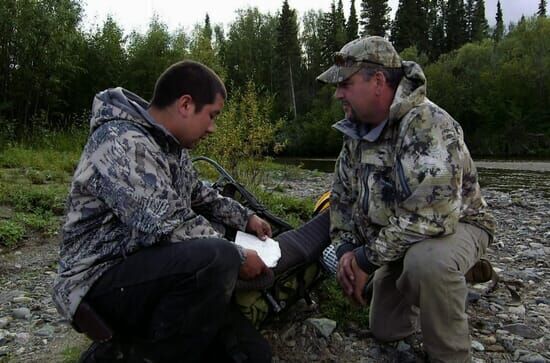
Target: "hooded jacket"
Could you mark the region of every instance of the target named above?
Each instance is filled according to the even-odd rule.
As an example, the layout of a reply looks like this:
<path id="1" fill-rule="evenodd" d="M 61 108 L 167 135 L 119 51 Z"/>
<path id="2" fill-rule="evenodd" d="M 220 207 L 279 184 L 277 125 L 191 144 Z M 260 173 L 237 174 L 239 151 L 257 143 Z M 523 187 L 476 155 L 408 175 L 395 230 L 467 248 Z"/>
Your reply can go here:
<path id="1" fill-rule="evenodd" d="M 191 162 L 190 155 L 166 129 L 155 121 L 147 112 L 148 104 L 138 96 L 121 88 L 105 90 L 96 95 L 93 102 L 90 126 L 90 135 L 74 175 L 68 199 L 66 220 L 63 229 L 58 274 L 54 282 L 53 299 L 60 313 L 70 320 L 74 314 L 80 302 L 97 279 L 107 270 L 130 254 L 158 243 L 176 243 L 195 238 L 224 237 L 210 225 L 210 221 L 222 223 L 240 230 L 245 230 L 248 219 L 253 213 L 232 199 L 223 197 L 216 191 L 199 180 Z"/>
<path id="2" fill-rule="evenodd" d="M 336 163 L 334 180 L 331 196 L 331 237 L 337 248 L 338 258 L 348 251 L 354 250 L 359 266 L 368 273 L 374 272 L 379 266 L 401 259 L 412 244 L 425 239 L 445 236 L 454 233 L 459 222 L 474 224 L 484 229 L 492 237 L 494 233 L 495 223 L 493 216 L 487 211 L 487 205 L 481 195 L 476 168 L 465 143 L 461 127 L 450 115 L 426 97 L 426 79 L 419 65 L 413 62 L 403 62 L 404 76 L 397 89 L 386 122 L 365 135 L 358 124 L 345 119 L 332 126 L 344 134 L 343 146 Z"/>

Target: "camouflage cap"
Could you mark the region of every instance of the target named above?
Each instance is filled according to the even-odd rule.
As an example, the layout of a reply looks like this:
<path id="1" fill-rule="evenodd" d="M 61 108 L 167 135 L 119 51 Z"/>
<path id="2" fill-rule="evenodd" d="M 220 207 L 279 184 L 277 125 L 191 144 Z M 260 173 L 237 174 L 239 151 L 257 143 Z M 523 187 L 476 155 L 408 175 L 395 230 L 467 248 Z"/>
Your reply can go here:
<path id="1" fill-rule="evenodd" d="M 378 36 L 370 36 L 368 37 L 360 38 L 352 41 L 343 46 L 341 50 L 334 55 L 334 65 L 317 77 L 317 80 L 324 83 L 339 83 L 350 77 L 366 65 L 378 65 L 387 68 L 402 68 L 402 63 L 401 58 L 391 43 L 382 37 Z"/>

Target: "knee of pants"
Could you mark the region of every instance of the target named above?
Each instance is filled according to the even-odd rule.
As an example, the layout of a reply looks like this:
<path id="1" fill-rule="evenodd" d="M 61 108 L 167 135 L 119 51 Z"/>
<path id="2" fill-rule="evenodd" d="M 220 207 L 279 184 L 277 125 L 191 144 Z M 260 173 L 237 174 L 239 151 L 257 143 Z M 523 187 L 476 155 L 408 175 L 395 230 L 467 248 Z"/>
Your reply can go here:
<path id="1" fill-rule="evenodd" d="M 430 250 L 420 248 L 418 249 L 411 248 L 406 255 L 403 264 L 403 270 L 401 275 L 397 282 L 397 286 L 406 296 L 408 291 L 417 291 L 421 285 L 435 286 L 445 284 L 449 281 L 450 277 L 455 275 L 459 272 L 457 264 L 449 258 L 443 258 L 436 253 L 430 253 Z"/>
<path id="2" fill-rule="evenodd" d="M 204 268 L 199 272 L 197 278 L 206 279 L 214 281 L 227 282 L 234 282 L 240 269 L 241 261 L 239 253 L 235 245 L 227 240 L 219 239 L 210 239 L 203 241 L 205 246 L 202 246 L 208 254 L 208 262 Z"/>

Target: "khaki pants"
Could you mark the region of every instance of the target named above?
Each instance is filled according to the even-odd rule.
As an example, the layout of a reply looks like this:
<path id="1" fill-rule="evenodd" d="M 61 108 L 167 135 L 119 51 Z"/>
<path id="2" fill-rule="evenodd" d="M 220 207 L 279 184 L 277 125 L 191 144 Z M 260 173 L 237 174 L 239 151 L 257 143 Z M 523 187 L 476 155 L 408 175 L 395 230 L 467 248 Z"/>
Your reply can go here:
<path id="1" fill-rule="evenodd" d="M 485 253 L 488 243 L 488 234 L 478 227 L 464 223 L 459 223 L 454 234 L 440 238 L 428 239 L 414 244 L 407 251 L 403 261 L 383 266 L 375 272 L 373 283 L 373 294 L 370 313 L 370 328 L 374 336 L 381 341 L 393 341 L 401 339 L 417 331 L 419 320 L 423 338 L 424 348 L 432 362 L 467 362 L 471 360 L 468 322 L 465 310 L 467 288 L 464 275 Z"/>

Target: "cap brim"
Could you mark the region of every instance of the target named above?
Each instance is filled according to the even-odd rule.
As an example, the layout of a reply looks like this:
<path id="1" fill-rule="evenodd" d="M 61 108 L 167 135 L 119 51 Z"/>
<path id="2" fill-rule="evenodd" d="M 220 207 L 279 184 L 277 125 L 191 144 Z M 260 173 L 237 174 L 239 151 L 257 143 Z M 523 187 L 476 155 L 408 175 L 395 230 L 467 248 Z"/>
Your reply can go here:
<path id="1" fill-rule="evenodd" d="M 327 70 L 318 76 L 316 80 L 320 82 L 334 84 L 342 82 L 357 72 L 361 67 L 360 65 L 349 67 L 344 67 L 333 65 Z"/>

